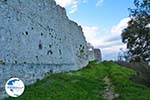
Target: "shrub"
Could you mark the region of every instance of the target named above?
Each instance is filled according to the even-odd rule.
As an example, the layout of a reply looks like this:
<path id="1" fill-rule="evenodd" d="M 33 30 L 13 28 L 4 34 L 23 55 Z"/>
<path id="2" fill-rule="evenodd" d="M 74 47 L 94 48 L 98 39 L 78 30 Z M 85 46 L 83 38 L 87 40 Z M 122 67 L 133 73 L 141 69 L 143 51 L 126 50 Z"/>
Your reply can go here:
<path id="1" fill-rule="evenodd" d="M 130 78 L 136 82 L 141 83 L 139 84 L 143 84 L 147 86 L 150 86 L 150 66 L 148 65 L 149 64 L 143 61 L 139 61 L 141 62 L 129 62 L 131 63 L 123 62 L 118 62 L 118 64 L 122 65 L 135 70 L 135 71 L 138 73 Z"/>

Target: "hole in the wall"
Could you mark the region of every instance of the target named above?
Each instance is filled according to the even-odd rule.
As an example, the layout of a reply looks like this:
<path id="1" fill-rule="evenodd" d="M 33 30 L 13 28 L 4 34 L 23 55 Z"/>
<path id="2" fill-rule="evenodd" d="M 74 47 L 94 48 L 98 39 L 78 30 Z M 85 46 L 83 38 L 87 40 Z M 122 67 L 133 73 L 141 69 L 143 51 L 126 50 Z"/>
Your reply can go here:
<path id="1" fill-rule="evenodd" d="M 28 35 L 28 32 L 26 30 L 25 34 Z"/>
<path id="2" fill-rule="evenodd" d="M 84 51 L 84 46 L 80 45 L 80 49 L 79 47 L 80 53 L 82 53 L 83 55 Z"/>
<path id="3" fill-rule="evenodd" d="M 38 59 L 38 56 L 35 57 Z"/>
<path id="4" fill-rule="evenodd" d="M 41 33 L 41 36 L 43 36 L 43 33 Z"/>
<path id="5" fill-rule="evenodd" d="M 48 50 L 47 53 L 47 55 L 52 54 L 54 53 L 50 50 Z"/>
<path id="6" fill-rule="evenodd" d="M 41 51 L 42 47 L 42 44 L 39 44 L 39 48 Z"/>
<path id="7" fill-rule="evenodd" d="M 5 65 L 5 61 L 1 60 L 0 59 L 0 64 Z"/>
<path id="8" fill-rule="evenodd" d="M 32 27 L 31 29 L 33 30 L 35 28 Z"/>
<path id="9" fill-rule="evenodd" d="M 38 60 L 38 56 L 36 56 L 37 61 Z"/>
<path id="10" fill-rule="evenodd" d="M 53 45 L 49 45 L 49 48 L 53 47 L 51 46 Z"/>
<path id="11" fill-rule="evenodd" d="M 17 61 L 15 61 L 15 64 L 17 64 Z"/>
<path id="12" fill-rule="evenodd" d="M 53 27 L 52 29 L 51 27 L 51 31 L 54 31 Z"/>
<path id="13" fill-rule="evenodd" d="M 60 56 L 62 53 L 60 48 L 59 51 Z"/>
<path id="14" fill-rule="evenodd" d="M 23 63 L 26 64 L 26 62 Z"/>
<path id="15" fill-rule="evenodd" d="M 41 51 L 42 47 L 42 44 L 40 39 L 39 44 L 39 48 Z"/>

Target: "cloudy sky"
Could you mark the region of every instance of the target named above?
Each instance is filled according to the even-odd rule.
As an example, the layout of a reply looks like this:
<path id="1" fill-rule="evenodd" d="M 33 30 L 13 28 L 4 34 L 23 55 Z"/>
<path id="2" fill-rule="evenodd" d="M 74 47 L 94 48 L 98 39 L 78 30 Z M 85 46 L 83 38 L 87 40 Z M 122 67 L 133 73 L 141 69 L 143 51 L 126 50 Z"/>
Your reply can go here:
<path id="1" fill-rule="evenodd" d="M 83 31 L 87 41 L 93 45 L 94 47 L 99 48 L 101 49 L 102 53 L 103 60 L 111 60 L 109 59 L 116 60 L 117 58 L 118 53 L 120 50 L 120 48 L 126 48 L 126 45 L 121 42 L 121 31 L 127 26 L 127 22 L 131 19 L 128 17 L 129 13 L 128 8 L 133 7 L 133 0 L 55 0 L 57 4 L 58 4 L 61 6 L 66 8 L 67 14 L 71 20 L 75 21 L 76 22 L 83 27 Z"/>

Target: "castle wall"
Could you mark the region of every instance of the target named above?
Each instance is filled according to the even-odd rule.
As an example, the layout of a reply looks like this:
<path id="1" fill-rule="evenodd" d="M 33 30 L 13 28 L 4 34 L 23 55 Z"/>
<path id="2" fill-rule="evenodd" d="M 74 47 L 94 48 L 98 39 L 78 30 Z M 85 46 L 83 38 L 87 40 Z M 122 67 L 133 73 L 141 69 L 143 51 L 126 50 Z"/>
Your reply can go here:
<path id="1" fill-rule="evenodd" d="M 81 28 L 78 24 L 68 19 L 65 9 L 57 5 L 54 0 L 1 0 L 0 3 L 0 80 L 0 90 L 4 88 L 4 84 L 9 78 L 13 77 L 17 77 L 24 81 L 26 85 L 34 83 L 37 79 L 41 79 L 52 72 L 59 72 L 72 70 L 76 70 L 83 67 L 87 65 L 88 61 L 88 50 L 86 41 Z M 6 95 L 4 91 L 0 91 L 0 95 Z"/>
<path id="2" fill-rule="evenodd" d="M 96 49 L 95 47 L 94 52 L 95 60 L 97 61 L 101 61 L 102 60 L 101 53 L 100 49 Z"/>

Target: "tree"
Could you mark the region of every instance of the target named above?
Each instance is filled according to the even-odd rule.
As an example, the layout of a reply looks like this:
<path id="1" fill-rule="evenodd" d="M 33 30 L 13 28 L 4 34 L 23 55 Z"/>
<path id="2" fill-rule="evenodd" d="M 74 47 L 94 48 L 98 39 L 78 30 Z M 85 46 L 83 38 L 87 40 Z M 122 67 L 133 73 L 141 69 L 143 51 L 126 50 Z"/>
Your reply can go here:
<path id="1" fill-rule="evenodd" d="M 128 54 L 130 55 L 131 60 L 138 61 L 142 60 L 146 61 L 150 61 L 150 0 L 144 0 L 140 2 L 139 0 L 134 0 L 134 2 L 135 8 L 133 9 L 129 8 L 130 13 L 129 17 L 132 19 L 128 22 L 128 24 L 127 28 L 124 29 L 121 35 L 122 37 L 122 41 L 123 43 L 127 43 Z"/>

